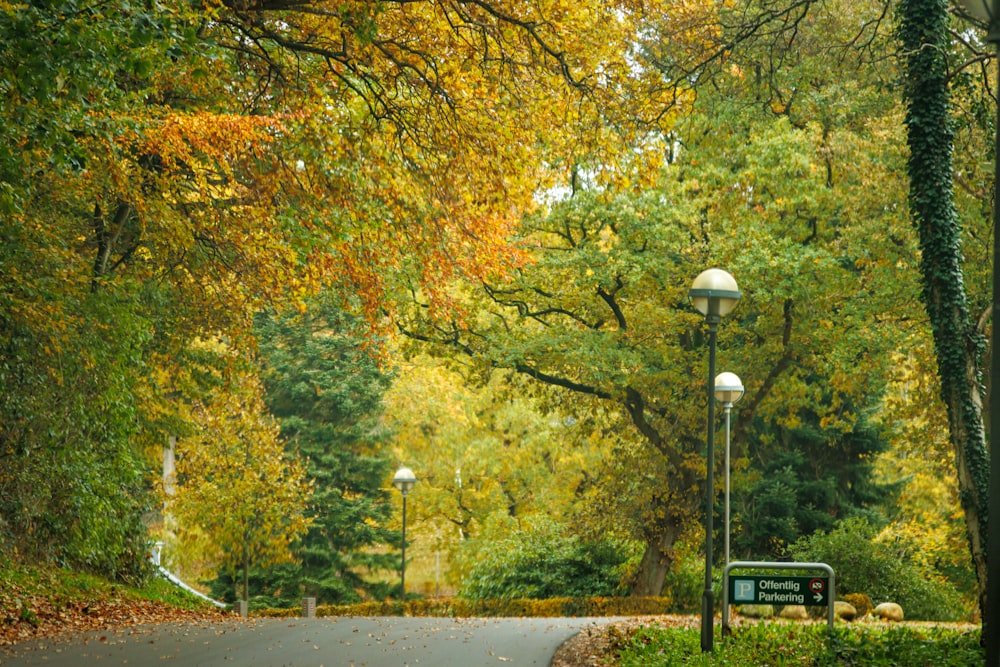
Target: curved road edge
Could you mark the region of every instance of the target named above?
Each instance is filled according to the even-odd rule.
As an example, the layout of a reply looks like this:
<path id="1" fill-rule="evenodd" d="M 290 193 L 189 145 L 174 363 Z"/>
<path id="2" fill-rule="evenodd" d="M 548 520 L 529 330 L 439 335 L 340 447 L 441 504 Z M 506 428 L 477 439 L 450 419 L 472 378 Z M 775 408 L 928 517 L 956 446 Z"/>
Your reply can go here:
<path id="1" fill-rule="evenodd" d="M 0 654 L 0 666 L 45 665 L 52 667 L 72 667 L 92 665 L 145 665 L 167 660 L 173 667 L 254 667 L 475 667 L 499 665 L 548 667 L 561 644 L 582 630 L 622 620 L 615 618 L 428 618 L 406 617 L 330 617 L 306 619 L 302 618 L 231 620 L 217 622 L 140 626 L 111 631 L 89 633 L 4 647 Z"/>

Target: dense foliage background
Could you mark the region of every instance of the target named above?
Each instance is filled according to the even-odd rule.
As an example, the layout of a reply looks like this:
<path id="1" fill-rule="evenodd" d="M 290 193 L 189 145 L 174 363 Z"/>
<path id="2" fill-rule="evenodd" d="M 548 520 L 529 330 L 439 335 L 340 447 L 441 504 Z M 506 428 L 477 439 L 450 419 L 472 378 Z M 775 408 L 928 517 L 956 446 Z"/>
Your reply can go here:
<path id="1" fill-rule="evenodd" d="M 398 595 L 400 520 L 391 472 L 405 464 L 418 474 L 407 535 L 418 587 L 440 582 L 470 598 L 624 593 L 687 600 L 703 535 L 706 341 L 703 319 L 687 304 L 691 280 L 706 267 L 723 266 L 738 280 L 744 298 L 719 331 L 719 367 L 741 376 L 747 393 L 733 410 L 733 558 L 840 558 L 852 591 L 900 599 L 927 618 L 965 615 L 982 598 L 987 375 L 992 176 L 982 163 L 992 150 L 994 100 L 987 82 L 995 64 L 975 25 L 943 1 L 729 2 L 546 0 L 534 3 L 281 0 L 91 4 L 71 0 L 0 4 L 0 554 L 46 560 L 132 582 L 146 578 L 152 541 L 164 541 L 167 566 L 231 599 L 249 585 L 261 604 L 294 605 L 304 593 L 336 603 Z M 901 554 L 914 558 L 914 569 L 874 569 Z M 912 579 L 942 596 L 899 588 Z"/>

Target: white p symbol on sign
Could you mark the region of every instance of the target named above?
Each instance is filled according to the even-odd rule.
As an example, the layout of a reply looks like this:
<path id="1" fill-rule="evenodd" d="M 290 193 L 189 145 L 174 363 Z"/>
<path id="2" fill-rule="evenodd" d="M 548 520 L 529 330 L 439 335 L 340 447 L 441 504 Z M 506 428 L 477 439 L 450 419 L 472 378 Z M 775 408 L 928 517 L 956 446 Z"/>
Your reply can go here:
<path id="1" fill-rule="evenodd" d="M 741 602 L 751 602 L 755 601 L 755 584 L 754 580 L 740 580 L 738 579 L 734 581 L 735 590 L 734 601 Z"/>

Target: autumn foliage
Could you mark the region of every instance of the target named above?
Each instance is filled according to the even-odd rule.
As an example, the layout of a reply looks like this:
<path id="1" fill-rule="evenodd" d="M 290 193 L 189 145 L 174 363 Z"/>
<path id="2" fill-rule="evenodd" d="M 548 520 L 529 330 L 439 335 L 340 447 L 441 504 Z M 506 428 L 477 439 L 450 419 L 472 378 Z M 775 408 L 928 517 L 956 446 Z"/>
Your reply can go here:
<path id="1" fill-rule="evenodd" d="M 745 289 L 743 303 L 721 332 L 721 350 L 749 384 L 734 433 L 738 443 L 798 430 L 814 421 L 824 445 L 848 434 L 881 404 L 895 351 L 928 353 L 916 270 L 920 249 L 907 217 L 902 109 L 891 94 L 901 77 L 878 2 L 707 2 L 696 0 L 213 0 L 148 3 L 0 2 L 0 552 L 87 568 L 127 581 L 147 576 L 148 516 L 178 536 L 186 529 L 214 546 L 209 560 L 234 567 L 281 561 L 308 527 L 306 463 L 278 428 L 264 401 L 255 317 L 309 311 L 318 295 L 368 324 L 367 346 L 389 359 L 385 333 L 403 331 L 426 351 L 440 352 L 495 394 L 448 403 L 434 376 L 394 395 L 414 419 L 399 426 L 398 451 L 427 457 L 428 510 L 467 539 L 489 507 L 502 507 L 511 523 L 532 503 L 549 509 L 587 498 L 592 515 L 646 548 L 632 591 L 656 595 L 682 543 L 695 541 L 703 504 L 705 331 L 685 299 L 691 278 L 708 265 L 728 266 Z M 156 494 L 162 447 L 176 440 L 179 470 L 175 494 Z M 535 493 L 535 480 L 571 470 L 571 487 Z M 504 460 L 472 470 L 491 450 L 514 451 L 513 441 L 525 445 Z M 984 197 L 970 196 L 963 209 L 975 218 Z M 537 428 L 536 412 L 562 418 Z"/>
<path id="2" fill-rule="evenodd" d="M 228 392 L 212 371 L 203 375 L 195 340 L 222 340 L 235 355 L 253 356 L 252 318 L 264 307 L 305 309 L 309 296 L 328 289 L 348 308 L 366 316 L 374 331 L 385 330 L 401 294 L 420 293 L 435 310 L 446 311 L 456 302 L 448 283 L 458 277 L 480 281 L 523 265 L 527 254 L 509 240 L 516 221 L 538 204 L 537 195 L 582 165 L 658 160 L 655 150 L 641 157 L 629 148 L 669 126 L 680 86 L 648 68 L 639 68 L 642 21 L 659 14 L 655 2 L 377 2 L 271 1 L 93 5 L 74 0 L 50 3 L 0 3 L 0 358 L 0 546 L 129 578 L 145 573 L 143 514 L 159 504 L 148 492 L 160 449 L 173 434 L 185 439 L 211 428 L 211 394 Z M 610 167 L 597 177 L 608 183 L 625 172 Z"/>

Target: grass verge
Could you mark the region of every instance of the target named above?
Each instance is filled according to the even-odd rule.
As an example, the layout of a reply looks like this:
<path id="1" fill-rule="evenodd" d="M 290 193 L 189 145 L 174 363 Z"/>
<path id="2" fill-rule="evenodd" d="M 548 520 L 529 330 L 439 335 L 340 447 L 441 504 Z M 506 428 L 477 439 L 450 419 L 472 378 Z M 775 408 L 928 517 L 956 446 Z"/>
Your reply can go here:
<path id="1" fill-rule="evenodd" d="M 89 574 L 48 566 L 32 565 L 10 560 L 0 562 L 0 646 L 65 633 L 143 624 L 185 621 L 225 616 L 212 605 L 157 577 L 150 579 L 143 587 L 128 587 Z"/>
<path id="2" fill-rule="evenodd" d="M 86 602 L 96 599 L 121 599 L 164 603 L 171 606 L 194 611 L 206 611 L 214 609 L 213 605 L 188 593 L 158 576 L 151 577 L 147 583 L 140 587 L 124 586 L 90 574 L 50 566 L 28 565 L 11 561 L 0 564 L 0 604 L 5 605 L 13 599 L 28 599 L 38 597 L 67 603 Z"/>
<path id="3" fill-rule="evenodd" d="M 774 623 L 744 624 L 725 640 L 715 642 L 714 651 L 708 655 L 701 651 L 699 628 L 669 628 L 646 626 L 618 639 L 614 648 L 617 655 L 614 665 L 623 667 L 670 666 L 727 667 L 784 667 L 965 667 L 984 663 L 985 655 L 979 644 L 979 629 L 908 625 L 896 626 L 867 625 L 839 626 L 832 632 L 823 624 L 798 625 Z"/>

